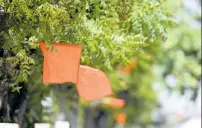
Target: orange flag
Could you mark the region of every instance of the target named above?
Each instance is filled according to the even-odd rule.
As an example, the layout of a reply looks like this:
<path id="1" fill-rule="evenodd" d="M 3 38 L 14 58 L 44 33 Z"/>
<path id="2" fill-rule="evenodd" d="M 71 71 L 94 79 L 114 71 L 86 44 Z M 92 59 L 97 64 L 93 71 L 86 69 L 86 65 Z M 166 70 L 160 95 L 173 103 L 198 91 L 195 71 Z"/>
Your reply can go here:
<path id="1" fill-rule="evenodd" d="M 124 125 L 126 121 L 127 116 L 126 115 L 125 113 L 118 113 L 115 117 L 115 119 L 117 123 L 117 124 L 122 125 Z"/>
<path id="2" fill-rule="evenodd" d="M 53 43 L 51 44 L 54 48 L 53 50 L 47 49 L 46 45 L 45 44 L 41 42 L 37 42 L 36 44 L 39 44 L 42 50 L 44 58 L 43 69 L 43 83 L 46 84 L 61 84 L 67 82 L 77 83 L 78 79 L 78 74 L 80 62 L 81 51 L 81 47 L 80 45 L 62 44 Z"/>
<path id="3" fill-rule="evenodd" d="M 125 73 L 130 73 L 131 72 L 134 67 L 135 69 L 135 67 L 137 63 L 135 60 L 132 60 L 130 65 L 127 65 L 124 69 L 120 70 Z"/>
<path id="4" fill-rule="evenodd" d="M 113 108 L 123 108 L 121 107 L 125 106 L 125 100 L 121 99 L 113 98 L 104 98 L 104 103 L 109 105 Z"/>
<path id="5" fill-rule="evenodd" d="M 101 98 L 105 96 L 113 94 L 112 93 L 112 91 L 110 87 L 110 83 L 105 73 L 100 70 L 96 69 L 86 66 L 80 65 L 79 74 L 78 82 L 77 87 L 78 92 L 80 96 L 86 100 L 93 100 Z"/>

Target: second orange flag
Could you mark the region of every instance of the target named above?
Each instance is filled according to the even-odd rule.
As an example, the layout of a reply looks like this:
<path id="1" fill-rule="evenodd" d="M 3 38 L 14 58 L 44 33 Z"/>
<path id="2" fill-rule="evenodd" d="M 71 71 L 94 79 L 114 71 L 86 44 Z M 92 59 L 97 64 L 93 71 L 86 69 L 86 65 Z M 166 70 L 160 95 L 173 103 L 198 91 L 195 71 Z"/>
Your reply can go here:
<path id="1" fill-rule="evenodd" d="M 112 93 L 112 89 L 111 91 L 110 83 L 105 73 L 100 70 L 96 69 L 86 66 L 80 65 L 78 80 L 77 87 L 78 92 L 80 96 L 86 100 L 92 100 L 99 99 L 105 96 L 113 94 Z"/>

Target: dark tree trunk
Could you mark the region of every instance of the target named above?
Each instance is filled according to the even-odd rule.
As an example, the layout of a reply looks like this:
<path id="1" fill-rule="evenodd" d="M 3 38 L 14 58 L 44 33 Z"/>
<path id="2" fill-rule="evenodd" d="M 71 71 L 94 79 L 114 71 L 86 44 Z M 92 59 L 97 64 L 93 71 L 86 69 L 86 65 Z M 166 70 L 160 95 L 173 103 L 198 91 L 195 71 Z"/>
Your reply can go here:
<path id="1" fill-rule="evenodd" d="M 71 104 L 72 100 L 68 95 L 73 88 L 71 87 L 74 85 L 52 85 L 56 87 L 53 88 L 54 90 L 57 101 L 59 104 L 60 111 L 59 114 L 55 115 L 54 120 L 57 121 L 68 121 L 70 124 L 70 128 L 77 128 L 77 115 L 78 109 L 72 106 L 69 107 L 71 108 L 68 108 L 66 107 L 69 101 L 69 104 Z M 78 96 L 74 101 L 74 102 L 78 103 Z M 69 111 L 66 109 L 70 109 L 70 111 Z M 61 95 L 62 93 L 62 97 Z"/>
<path id="2" fill-rule="evenodd" d="M 85 122 L 84 128 L 106 128 L 107 122 L 107 114 L 104 110 L 97 108 L 86 108 L 85 111 L 85 120 L 86 124 Z"/>

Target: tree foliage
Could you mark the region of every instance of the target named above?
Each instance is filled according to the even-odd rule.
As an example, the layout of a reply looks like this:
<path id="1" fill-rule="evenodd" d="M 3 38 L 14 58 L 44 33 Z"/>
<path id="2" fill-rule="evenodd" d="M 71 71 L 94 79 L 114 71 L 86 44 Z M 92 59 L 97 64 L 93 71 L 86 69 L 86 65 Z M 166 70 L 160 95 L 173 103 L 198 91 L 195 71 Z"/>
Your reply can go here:
<path id="1" fill-rule="evenodd" d="M 133 117 L 137 117 L 141 114 L 131 114 L 132 106 L 135 106 L 135 112 L 142 112 L 143 108 L 149 111 L 150 105 L 154 99 L 154 94 L 151 89 L 151 70 L 154 57 L 153 58 L 154 53 L 158 51 L 160 44 L 164 42 L 167 39 L 166 28 L 172 24 L 172 19 L 162 6 L 163 0 L 84 0 L 86 1 L 73 0 L 0 0 L 0 4 L 2 7 L 0 20 L 3 21 L 1 25 L 0 42 L 2 48 L 12 51 L 16 56 L 1 58 L 0 62 L 6 62 L 7 66 L 14 65 L 19 65 L 20 70 L 14 71 L 12 68 L 8 71 L 13 75 L 12 79 L 16 82 L 12 85 L 17 87 L 17 83 L 23 81 L 29 83 L 33 82 L 33 86 L 42 84 L 37 82 L 42 73 L 41 69 L 37 70 L 38 75 L 31 76 L 36 69 L 37 68 L 42 66 L 42 56 L 40 50 L 33 42 L 40 41 L 44 42 L 48 45 L 52 42 L 75 44 L 81 44 L 83 48 L 82 51 L 81 64 L 82 64 L 101 69 L 106 72 L 110 79 L 115 94 L 125 90 L 129 90 L 130 103 L 127 113 Z M 131 76 L 121 76 L 117 71 L 117 66 L 122 67 L 129 63 L 133 57 L 139 63 L 136 71 L 135 69 Z M 36 93 L 42 93 L 43 89 L 39 90 L 36 88 Z M 144 100 L 144 105 L 140 102 Z"/>

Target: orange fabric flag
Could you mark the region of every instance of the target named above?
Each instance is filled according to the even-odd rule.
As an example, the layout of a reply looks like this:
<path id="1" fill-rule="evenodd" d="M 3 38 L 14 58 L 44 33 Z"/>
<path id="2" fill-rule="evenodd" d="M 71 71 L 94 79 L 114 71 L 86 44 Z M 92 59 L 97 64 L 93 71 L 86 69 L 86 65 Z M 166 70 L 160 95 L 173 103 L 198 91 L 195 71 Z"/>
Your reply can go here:
<path id="1" fill-rule="evenodd" d="M 132 60 L 130 65 L 127 65 L 124 69 L 120 70 L 125 73 L 130 73 L 131 72 L 134 67 L 135 69 L 135 67 L 137 63 L 135 60 Z"/>
<path id="2" fill-rule="evenodd" d="M 81 47 L 80 45 L 64 44 L 60 44 L 54 43 L 50 44 L 55 48 L 53 50 L 47 49 L 46 45 L 45 44 L 41 42 L 38 42 L 35 44 L 39 44 L 42 50 L 44 58 L 43 69 L 43 83 L 46 84 L 61 84 L 67 82 L 77 83 L 78 81 L 78 74 L 80 62 L 81 51 Z"/>
<path id="3" fill-rule="evenodd" d="M 121 99 L 113 98 L 104 98 L 104 103 L 109 105 L 113 108 L 123 108 L 121 107 L 125 106 L 125 100 Z"/>
<path id="4" fill-rule="evenodd" d="M 78 82 L 77 87 L 78 92 L 80 96 L 86 100 L 93 100 L 101 98 L 105 96 L 113 94 L 112 93 L 112 89 L 111 91 L 110 83 L 105 73 L 100 70 L 96 69 L 86 66 L 80 65 L 79 74 Z"/>
<path id="5" fill-rule="evenodd" d="M 117 123 L 117 124 L 122 125 L 124 125 L 126 121 L 127 115 L 124 113 L 118 113 L 115 117 L 115 119 Z"/>

